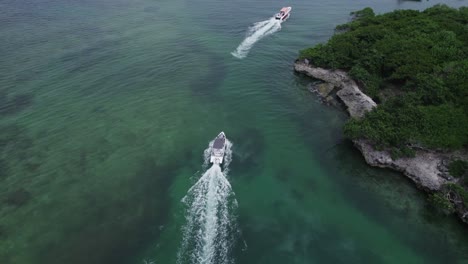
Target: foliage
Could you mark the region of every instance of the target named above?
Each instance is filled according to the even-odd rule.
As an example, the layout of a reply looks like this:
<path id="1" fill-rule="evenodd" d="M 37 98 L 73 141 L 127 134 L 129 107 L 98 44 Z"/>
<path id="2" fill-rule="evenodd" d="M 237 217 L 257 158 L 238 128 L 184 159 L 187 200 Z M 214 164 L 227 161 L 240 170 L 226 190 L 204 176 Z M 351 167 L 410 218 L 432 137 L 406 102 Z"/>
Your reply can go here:
<path id="1" fill-rule="evenodd" d="M 372 9 L 368 8 L 352 13 L 354 20 L 337 28 L 346 32 L 336 34 L 326 43 L 300 51 L 300 58 L 308 58 L 314 65 L 327 68 L 347 70 L 352 78 L 356 80 L 372 98 L 379 99 L 383 89 L 398 89 L 398 97 L 388 98 L 373 111 L 369 113 L 361 120 L 350 120 L 345 127 L 345 134 L 352 138 L 367 138 L 383 147 L 391 149 L 395 156 L 413 155 L 408 146 L 414 143 L 432 148 L 457 149 L 468 145 L 468 31 L 466 26 L 468 22 L 468 8 L 464 7 L 458 9 L 450 8 L 444 5 L 437 5 L 422 12 L 413 10 L 399 10 L 381 15 L 375 15 Z"/>
<path id="2" fill-rule="evenodd" d="M 461 186 L 457 184 L 453 183 L 447 183 L 449 184 L 445 184 L 445 186 L 446 190 L 455 196 L 456 201 L 459 201 L 463 203 L 465 207 L 468 207 L 468 191 L 467 191 Z"/>
<path id="3" fill-rule="evenodd" d="M 459 178 L 465 175 L 468 171 L 468 162 L 461 160 L 453 160 L 448 166 L 450 175 Z"/>
<path id="4" fill-rule="evenodd" d="M 434 193 L 429 196 L 430 203 L 447 214 L 455 212 L 455 205 L 461 205 L 468 208 L 468 192 L 461 185 L 454 183 L 448 183 L 443 185 L 440 192 Z"/>
<path id="5" fill-rule="evenodd" d="M 446 214 L 449 214 L 455 212 L 455 210 L 454 206 L 447 198 L 447 197 L 442 194 L 436 193 L 429 195 L 429 200 L 432 205 Z"/>

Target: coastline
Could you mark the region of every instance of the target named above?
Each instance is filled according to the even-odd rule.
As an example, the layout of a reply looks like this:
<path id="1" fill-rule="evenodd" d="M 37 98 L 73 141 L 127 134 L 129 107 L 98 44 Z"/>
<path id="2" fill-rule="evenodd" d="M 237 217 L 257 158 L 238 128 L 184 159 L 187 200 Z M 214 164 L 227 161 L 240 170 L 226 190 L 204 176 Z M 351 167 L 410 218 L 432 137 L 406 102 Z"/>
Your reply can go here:
<path id="1" fill-rule="evenodd" d="M 444 152 L 420 148 L 415 150 L 416 153 L 414 157 L 409 157 L 394 159 L 388 151 L 384 150 L 376 150 L 370 141 L 363 139 L 352 140 L 354 144 L 360 151 L 369 165 L 382 168 L 389 168 L 402 173 L 414 182 L 418 188 L 430 193 L 434 193 L 440 191 L 445 184 L 457 182 L 457 180 L 449 175 L 446 163 L 450 158 L 457 157 L 466 157 L 468 153 L 454 152 Z M 350 78 L 346 72 L 339 70 L 331 70 L 313 66 L 297 60 L 294 65 L 294 71 L 322 81 L 333 87 L 327 90 L 326 94 L 321 93 L 322 97 L 327 97 L 332 91 L 336 91 L 336 95 L 341 102 L 345 105 L 350 117 L 360 119 L 368 112 L 378 105 L 370 97 L 363 93 L 355 81 Z M 455 205 L 456 213 L 464 223 L 468 224 L 468 210 L 462 205 Z"/>

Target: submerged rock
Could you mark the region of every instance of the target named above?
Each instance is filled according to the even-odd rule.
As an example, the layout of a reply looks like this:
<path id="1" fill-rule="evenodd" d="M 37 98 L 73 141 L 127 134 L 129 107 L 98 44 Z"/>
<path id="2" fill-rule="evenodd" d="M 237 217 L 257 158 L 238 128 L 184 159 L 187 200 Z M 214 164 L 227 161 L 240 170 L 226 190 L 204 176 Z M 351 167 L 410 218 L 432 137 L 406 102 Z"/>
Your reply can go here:
<path id="1" fill-rule="evenodd" d="M 317 91 L 322 97 L 327 98 L 331 92 L 332 92 L 335 87 L 332 84 L 328 83 L 321 83 L 316 86 Z"/>
<path id="2" fill-rule="evenodd" d="M 31 195 L 29 192 L 22 188 L 19 189 L 8 194 L 7 195 L 5 202 L 9 205 L 19 207 L 25 204 L 31 199 Z"/>

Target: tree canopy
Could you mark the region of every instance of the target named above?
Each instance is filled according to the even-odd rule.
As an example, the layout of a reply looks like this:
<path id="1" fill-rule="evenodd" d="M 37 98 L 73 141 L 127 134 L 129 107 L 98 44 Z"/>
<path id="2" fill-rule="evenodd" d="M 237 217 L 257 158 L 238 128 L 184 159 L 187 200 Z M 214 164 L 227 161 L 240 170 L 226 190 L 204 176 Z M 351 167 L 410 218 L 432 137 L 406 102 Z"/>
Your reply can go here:
<path id="1" fill-rule="evenodd" d="M 320 44 L 300 52 L 300 59 L 308 58 L 315 66 L 336 69 L 342 69 L 348 71 L 351 77 L 357 81 L 366 93 L 379 103 L 378 107 L 360 120 L 351 119 L 345 126 L 345 134 L 352 138 L 366 138 L 372 140 L 378 147 L 391 148 L 395 154 L 410 155 L 409 145 L 416 144 L 432 148 L 457 149 L 468 145 L 468 7 L 456 9 L 440 4 L 423 11 L 409 10 L 400 10 L 376 16 L 372 9 L 368 8 L 352 13 L 353 21 L 337 27 L 337 33 L 325 44 Z"/>

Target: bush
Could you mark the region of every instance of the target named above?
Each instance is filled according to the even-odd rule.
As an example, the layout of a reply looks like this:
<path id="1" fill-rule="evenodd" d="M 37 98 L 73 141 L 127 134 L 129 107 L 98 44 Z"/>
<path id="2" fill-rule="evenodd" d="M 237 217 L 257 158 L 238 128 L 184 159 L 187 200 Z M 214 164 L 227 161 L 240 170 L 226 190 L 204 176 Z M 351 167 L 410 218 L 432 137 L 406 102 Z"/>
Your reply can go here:
<path id="1" fill-rule="evenodd" d="M 457 184 L 453 183 L 449 183 L 445 185 L 447 189 L 455 194 L 455 198 L 460 200 L 464 205 L 466 208 L 468 205 L 468 192 L 461 186 Z"/>
<path id="2" fill-rule="evenodd" d="M 407 146 L 413 142 L 431 148 L 458 149 L 468 145 L 468 73 L 468 32 L 465 25 L 468 20 L 468 8 L 453 9 L 443 5 L 437 5 L 422 12 L 413 10 L 400 10 L 376 16 L 370 7 L 353 13 L 353 19 L 350 23 L 336 27 L 348 31 L 335 35 L 326 43 L 301 51 L 300 58 L 307 58 L 315 65 L 322 67 L 347 70 L 352 78 L 356 80 L 364 89 L 365 93 L 375 99 L 380 97 L 381 89 L 398 89 L 396 98 L 388 98 L 374 110 L 366 115 L 362 120 L 350 120 L 345 126 L 345 134 L 351 138 L 367 138 L 377 143 L 379 148 L 389 148 L 395 157 L 406 156 L 414 154 Z"/>
<path id="3" fill-rule="evenodd" d="M 455 160 L 451 162 L 448 167 L 450 175 L 454 177 L 459 178 L 465 175 L 468 171 L 468 162 L 461 160 Z"/>
<path id="4" fill-rule="evenodd" d="M 429 200 L 432 205 L 446 214 L 450 214 L 456 211 L 453 204 L 447 199 L 445 195 L 437 193 L 436 193 L 429 195 Z"/>

